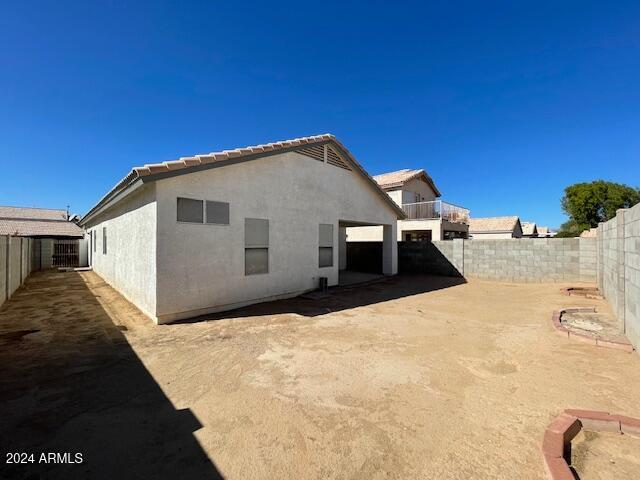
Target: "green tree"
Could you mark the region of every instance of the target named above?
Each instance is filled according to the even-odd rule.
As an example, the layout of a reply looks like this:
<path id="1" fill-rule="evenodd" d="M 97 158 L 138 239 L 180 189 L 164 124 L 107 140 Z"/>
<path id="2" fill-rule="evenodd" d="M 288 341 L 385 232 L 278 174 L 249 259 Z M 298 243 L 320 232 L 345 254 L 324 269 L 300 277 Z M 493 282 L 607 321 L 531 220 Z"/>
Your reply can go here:
<path id="1" fill-rule="evenodd" d="M 563 237 L 569 237 L 576 236 L 586 229 L 596 227 L 598 223 L 606 221 L 614 217 L 619 208 L 629 208 L 640 202 L 640 190 L 626 185 L 600 180 L 587 183 L 577 183 L 566 188 L 561 203 L 563 211 L 569 216 L 569 220 L 561 226 L 558 236 Z"/>

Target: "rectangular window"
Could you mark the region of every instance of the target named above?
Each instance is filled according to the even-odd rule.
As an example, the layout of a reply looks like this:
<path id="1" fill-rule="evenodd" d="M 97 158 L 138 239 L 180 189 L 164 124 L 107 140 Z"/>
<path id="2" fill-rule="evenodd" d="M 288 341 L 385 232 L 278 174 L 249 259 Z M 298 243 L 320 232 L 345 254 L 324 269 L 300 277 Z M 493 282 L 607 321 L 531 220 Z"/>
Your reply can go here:
<path id="1" fill-rule="evenodd" d="M 206 224 L 212 224 L 229 225 L 229 203 L 224 202 L 210 201 L 206 201 Z"/>
<path id="2" fill-rule="evenodd" d="M 319 267 L 333 267 L 333 224 L 319 224 Z"/>
<path id="3" fill-rule="evenodd" d="M 103 244 L 102 246 L 103 254 L 107 254 L 107 228 L 105 227 L 104 226 L 102 230 L 103 236 L 102 242 Z"/>
<path id="4" fill-rule="evenodd" d="M 264 274 L 269 273 L 269 221 L 265 219 L 261 219 L 245 218 L 245 275 Z"/>
<path id="5" fill-rule="evenodd" d="M 97 250 L 96 240 L 96 230 L 92 230 L 94 231 L 91 231 L 91 238 L 93 249 L 94 254 Z"/>
<path id="6" fill-rule="evenodd" d="M 194 199 L 177 197 L 177 222 L 196 223 L 203 224 L 203 201 Z"/>

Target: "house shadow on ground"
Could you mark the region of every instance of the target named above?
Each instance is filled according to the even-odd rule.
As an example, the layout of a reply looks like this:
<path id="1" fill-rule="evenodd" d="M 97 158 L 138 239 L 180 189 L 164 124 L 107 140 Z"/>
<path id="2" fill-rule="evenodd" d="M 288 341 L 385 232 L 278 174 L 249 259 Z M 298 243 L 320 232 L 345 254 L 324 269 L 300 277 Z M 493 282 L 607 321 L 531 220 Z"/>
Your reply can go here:
<path id="1" fill-rule="evenodd" d="M 220 479 L 221 475 L 199 444 L 193 433 L 202 426 L 189 409 L 176 409 L 133 350 L 122 333 L 77 273 L 35 272 L 14 296 L 0 308 L 0 443 L 3 456 L 8 452 L 32 452 L 34 462 L 16 465 L 3 463 L 0 467 L 0 478 L 53 479 Z M 60 453 L 58 460 L 77 461 L 76 453 L 82 454 L 82 463 L 39 463 L 41 452 Z"/>
<path id="2" fill-rule="evenodd" d="M 385 278 L 381 280 L 364 284 L 330 288 L 326 294 L 314 293 L 302 295 L 294 298 L 261 303 L 229 311 L 199 316 L 176 323 L 186 323 L 224 319 L 268 315 L 287 314 L 291 313 L 310 317 L 388 301 L 452 287 L 466 283 L 463 277 L 406 274 Z"/>

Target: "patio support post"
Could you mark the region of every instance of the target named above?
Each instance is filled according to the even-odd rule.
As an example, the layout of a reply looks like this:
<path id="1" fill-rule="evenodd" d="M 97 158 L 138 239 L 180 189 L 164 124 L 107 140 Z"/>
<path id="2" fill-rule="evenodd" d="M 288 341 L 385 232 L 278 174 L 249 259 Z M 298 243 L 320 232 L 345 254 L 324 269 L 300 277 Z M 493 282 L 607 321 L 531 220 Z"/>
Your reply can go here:
<path id="1" fill-rule="evenodd" d="M 383 225 L 383 275 L 393 275 L 397 274 L 398 270 L 397 245 L 397 223 L 390 225 Z"/>

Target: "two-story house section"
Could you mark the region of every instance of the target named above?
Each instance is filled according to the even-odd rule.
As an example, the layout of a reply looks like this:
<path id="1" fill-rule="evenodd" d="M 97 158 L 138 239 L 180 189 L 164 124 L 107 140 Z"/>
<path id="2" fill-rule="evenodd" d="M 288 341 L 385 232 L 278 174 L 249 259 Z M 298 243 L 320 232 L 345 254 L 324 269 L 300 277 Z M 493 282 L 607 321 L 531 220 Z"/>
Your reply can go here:
<path id="1" fill-rule="evenodd" d="M 408 219 L 398 221 L 398 241 L 420 241 L 441 240 L 468 237 L 469 210 L 465 208 L 440 200 L 441 195 L 432 178 L 422 169 L 404 169 L 397 171 L 381 174 L 373 177 L 378 184 L 405 213 Z M 347 241 L 382 241 L 382 229 L 375 227 L 355 227 L 347 229 Z"/>

